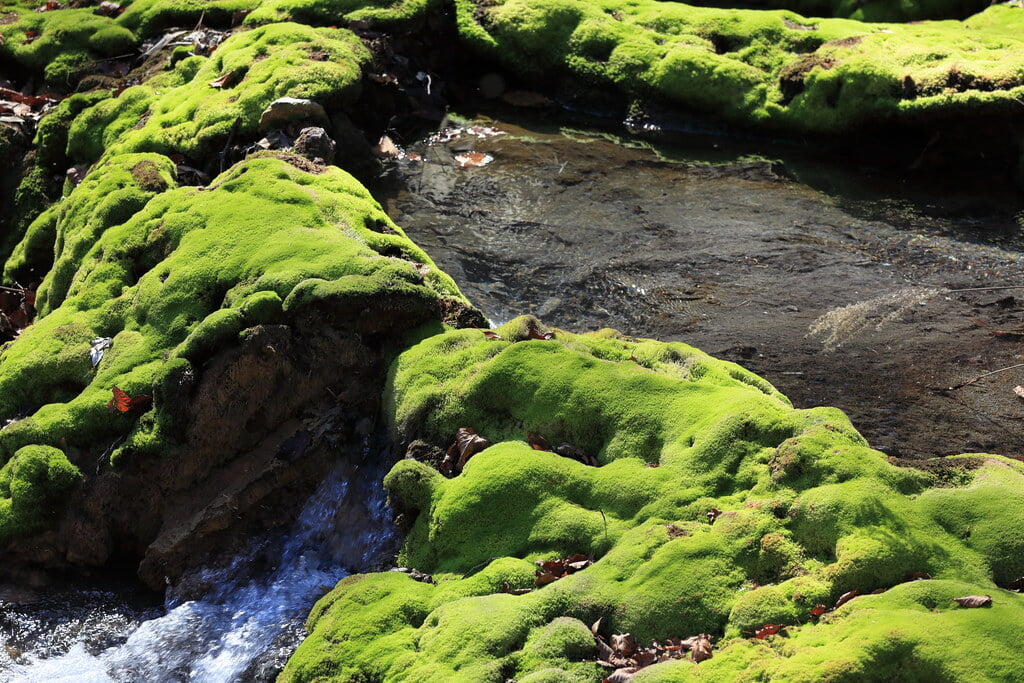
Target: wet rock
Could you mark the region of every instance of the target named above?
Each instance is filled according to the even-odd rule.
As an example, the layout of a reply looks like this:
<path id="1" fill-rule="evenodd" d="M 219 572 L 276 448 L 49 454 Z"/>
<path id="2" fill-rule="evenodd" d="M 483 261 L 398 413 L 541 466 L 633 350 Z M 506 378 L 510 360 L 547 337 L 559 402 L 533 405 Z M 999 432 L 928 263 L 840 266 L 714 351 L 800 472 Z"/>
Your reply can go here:
<path id="1" fill-rule="evenodd" d="M 293 146 L 293 152 L 319 164 L 329 164 L 334 161 L 336 144 L 322 127 L 309 127 L 301 130 Z"/>
<path id="2" fill-rule="evenodd" d="M 312 100 L 287 97 L 283 97 L 276 100 L 264 110 L 260 117 L 259 126 L 260 131 L 265 132 L 273 128 L 279 128 L 307 121 L 327 122 L 328 118 L 324 106 Z"/>

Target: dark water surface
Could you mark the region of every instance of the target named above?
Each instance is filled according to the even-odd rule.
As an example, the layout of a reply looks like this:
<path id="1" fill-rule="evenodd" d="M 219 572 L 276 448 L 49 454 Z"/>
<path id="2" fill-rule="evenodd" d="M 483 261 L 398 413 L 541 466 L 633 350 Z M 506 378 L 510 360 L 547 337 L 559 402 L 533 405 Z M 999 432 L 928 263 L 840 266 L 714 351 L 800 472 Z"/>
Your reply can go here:
<path id="1" fill-rule="evenodd" d="M 871 167 L 846 167 L 842 159 L 815 157 L 810 149 L 790 149 L 786 160 L 768 159 L 763 143 L 694 138 L 691 146 L 664 147 L 550 126 L 487 120 L 507 135 L 479 138 L 469 134 L 446 144 L 411 146 L 426 162 L 399 160 L 378 195 L 391 215 L 497 324 L 526 312 L 572 332 L 611 326 L 631 335 L 686 342 L 760 372 L 792 398 L 796 406 L 836 405 L 844 409 L 874 445 L 896 455 L 919 457 L 980 450 L 1021 453 L 1021 404 L 1009 389 L 994 402 L 974 388 L 951 395 L 935 394 L 970 374 L 1012 364 L 1016 350 L 987 331 L 972 336 L 972 317 L 994 312 L 985 303 L 1014 292 L 948 292 L 969 287 L 1024 285 L 1021 226 L 1015 219 L 1022 197 L 990 179 L 884 175 Z M 823 350 L 829 330 L 815 338 L 806 336 L 815 320 L 829 311 L 860 302 L 869 302 L 836 330 L 839 348 Z M 490 153 L 495 161 L 481 168 L 455 168 L 452 155 L 469 149 Z M 1012 317 L 1021 310 L 1015 299 L 997 307 L 1000 315 Z"/>

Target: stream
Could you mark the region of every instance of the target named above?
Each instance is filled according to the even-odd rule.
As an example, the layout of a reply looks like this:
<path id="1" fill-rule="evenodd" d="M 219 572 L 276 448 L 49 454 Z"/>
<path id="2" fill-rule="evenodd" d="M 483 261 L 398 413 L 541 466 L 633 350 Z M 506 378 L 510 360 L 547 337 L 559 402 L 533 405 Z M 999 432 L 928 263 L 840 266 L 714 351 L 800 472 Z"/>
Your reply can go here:
<path id="1" fill-rule="evenodd" d="M 357 458 L 342 459 L 305 505 L 290 533 L 254 540 L 250 551 L 239 556 L 226 566 L 206 570 L 184 582 L 201 595 L 186 599 L 169 590 L 165 605 L 147 605 L 145 597 L 120 588 L 84 588 L 49 591 L 35 599 L 25 595 L 20 602 L 0 602 L 0 681 L 75 681 L 81 683 L 121 681 L 182 682 L 272 681 L 304 635 L 303 623 L 313 603 L 350 572 L 378 569 L 393 558 L 397 541 L 381 480 L 389 465 L 385 447 L 367 445 Z"/>
<path id="2" fill-rule="evenodd" d="M 1010 373 L 951 392 L 950 385 L 1020 359 L 1020 348 L 984 326 L 1011 327 L 1024 322 L 1024 287 L 1015 293 L 976 288 L 1024 285 L 1019 196 L 986 186 L 897 181 L 795 153 L 784 160 L 755 143 L 695 138 L 691 146 L 662 146 L 519 118 L 515 124 L 499 119 L 478 120 L 501 134 L 451 134 L 443 141 L 407 145 L 421 157 L 388 160 L 388 173 L 373 190 L 394 219 L 497 325 L 525 312 L 573 332 L 612 326 L 631 335 L 686 342 L 766 376 L 799 406 L 836 405 L 847 412 L 872 445 L 897 458 L 913 459 L 984 450 L 1014 455 L 1024 454 L 1024 405 L 1009 389 L 1024 377 Z M 250 552 L 186 580 L 188 595 L 170 589 L 163 603 L 110 582 L 0 593 L 0 681 L 271 681 L 303 636 L 302 622 L 313 603 L 347 573 L 385 567 L 398 547 L 381 482 L 388 465 L 387 447 L 376 443 L 340 463 L 309 500 L 290 533 L 254 539 Z M 494 160 L 477 168 L 456 168 L 455 155 L 474 150 Z"/>
<path id="3" fill-rule="evenodd" d="M 1020 362 L 1020 349 L 1013 336 L 993 336 L 992 329 L 1014 329 L 1024 323 L 1024 234 L 1017 218 L 1023 196 L 1003 178 L 932 176 L 910 169 L 894 175 L 805 147 L 701 136 L 677 137 L 672 144 L 653 144 L 635 138 L 572 128 L 518 112 L 501 111 L 463 124 L 477 131 L 441 135 L 438 144 L 408 146 L 422 160 L 394 160 L 391 179 L 377 194 L 392 217 L 496 324 L 527 312 L 570 332 L 611 327 L 630 335 L 689 343 L 717 357 L 737 362 L 771 381 L 800 408 L 827 405 L 842 408 L 873 446 L 897 458 L 919 459 L 971 451 L 1024 455 L 1024 405 L 1012 389 L 1024 381 L 1023 373 L 1003 373 L 954 391 L 946 390 L 973 376 Z M 459 168 L 454 161 L 473 151 L 494 159 L 482 167 Z M 1017 290 L 960 290 L 1018 285 Z"/>

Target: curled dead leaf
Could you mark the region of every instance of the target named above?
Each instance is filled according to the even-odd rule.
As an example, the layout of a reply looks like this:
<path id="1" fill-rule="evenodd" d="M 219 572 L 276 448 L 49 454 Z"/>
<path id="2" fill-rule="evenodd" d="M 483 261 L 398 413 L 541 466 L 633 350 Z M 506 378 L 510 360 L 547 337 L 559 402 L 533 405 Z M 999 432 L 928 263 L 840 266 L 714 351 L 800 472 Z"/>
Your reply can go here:
<path id="1" fill-rule="evenodd" d="M 630 666 L 628 667 L 623 667 L 616 670 L 609 676 L 603 679 L 603 683 L 627 683 L 633 680 L 635 673 L 640 669 L 635 666 Z"/>
<path id="2" fill-rule="evenodd" d="M 627 658 L 633 655 L 636 651 L 636 641 L 633 635 L 629 633 L 623 634 L 615 634 L 611 636 L 610 643 L 612 650 L 618 657 Z"/>
<path id="3" fill-rule="evenodd" d="M 766 624 L 755 630 L 755 635 L 756 639 L 764 639 L 771 635 L 775 635 L 785 628 L 785 625 L 781 624 Z"/>
<path id="4" fill-rule="evenodd" d="M 472 428 L 464 427 L 457 430 L 455 442 L 448 449 L 445 456 L 440 465 L 441 472 L 447 476 L 461 472 L 468 460 L 473 456 L 491 445 L 487 439 L 477 434 Z"/>
<path id="5" fill-rule="evenodd" d="M 848 602 L 861 594 L 859 590 L 854 589 L 843 594 L 838 598 L 835 604 L 832 609 L 835 610 L 844 604 Z"/>
<path id="6" fill-rule="evenodd" d="M 992 605 L 992 598 L 988 595 L 972 595 L 963 597 L 953 598 L 953 601 L 957 602 L 961 607 L 968 608 L 976 608 L 988 606 Z"/>
<path id="7" fill-rule="evenodd" d="M 1024 386 L 1018 385 L 1013 388 L 1014 393 L 1019 397 L 1023 399 L 1024 399 Z"/>
<path id="8" fill-rule="evenodd" d="M 828 611 L 826 605 L 818 603 L 810 611 L 810 617 L 819 617 Z"/>
<path id="9" fill-rule="evenodd" d="M 706 660 L 712 658 L 712 645 L 711 636 L 707 634 L 702 634 L 696 637 L 696 641 L 691 648 L 691 655 L 694 661 L 698 663 Z"/>
<path id="10" fill-rule="evenodd" d="M 713 525 L 717 519 L 722 513 L 722 511 L 716 508 L 713 508 L 706 513 L 709 523 Z"/>
<path id="11" fill-rule="evenodd" d="M 528 443 L 532 449 L 543 451 L 552 451 L 546 440 L 542 436 L 535 434 L 532 431 L 528 433 Z"/>

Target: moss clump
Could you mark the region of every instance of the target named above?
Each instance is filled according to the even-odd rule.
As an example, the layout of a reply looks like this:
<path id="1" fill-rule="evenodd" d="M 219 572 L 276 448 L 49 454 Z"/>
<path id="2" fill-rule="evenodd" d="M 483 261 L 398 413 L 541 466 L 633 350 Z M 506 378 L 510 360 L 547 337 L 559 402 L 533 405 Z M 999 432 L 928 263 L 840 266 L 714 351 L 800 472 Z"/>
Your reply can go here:
<path id="1" fill-rule="evenodd" d="M 896 467 L 866 445 L 842 414 L 832 409 L 796 410 L 763 379 L 683 345 L 631 339 L 607 331 L 579 336 L 556 330 L 549 341 L 528 339 L 528 329 L 543 329 L 537 321 L 522 317 L 497 330 L 502 340 L 487 339 L 479 330 L 451 331 L 425 339 L 398 357 L 392 369 L 387 406 L 398 440 L 420 438 L 446 446 L 458 426 L 471 426 L 495 444 L 471 458 L 459 476 L 449 479 L 413 459 L 399 462 L 384 480 L 393 501 L 414 521 L 398 561 L 435 574 L 436 588 L 382 574 L 360 577 L 357 585 L 391 602 L 417 601 L 417 619 L 388 624 L 363 620 L 344 582 L 313 612 L 310 639 L 298 649 L 283 680 L 378 678 L 581 680 L 597 677 L 581 626 L 601 618 L 610 632 L 631 632 L 640 640 L 715 633 L 718 651 L 710 662 L 661 665 L 645 672 L 646 680 L 731 680 L 746 668 L 777 680 L 814 680 L 896 666 L 902 656 L 944 681 L 971 667 L 978 652 L 990 662 L 982 675 L 999 678 L 1016 655 L 1008 640 L 977 635 L 1007 619 L 1024 619 L 1024 600 L 994 586 L 1016 571 L 1024 525 L 1014 505 L 996 506 L 1024 483 L 1024 467 L 1008 460 L 986 455 L 968 487 L 950 487 L 930 473 Z M 523 596 L 501 592 L 530 585 L 530 575 L 488 581 L 487 577 L 534 561 L 578 552 L 594 555 L 596 564 Z M 523 440 L 529 431 L 582 447 L 599 458 L 600 468 L 529 447 Z M 977 610 L 965 617 L 949 598 L 972 593 L 999 593 L 1000 612 Z M 859 598 L 814 624 L 809 612 L 818 602 L 830 605 L 845 591 L 889 590 L 878 597 Z M 748 633 L 767 623 L 787 623 L 790 640 L 751 641 Z M 945 648 L 947 623 L 970 644 L 949 653 Z M 918 614 L 937 609 L 932 628 L 916 624 Z M 328 649 L 326 642 L 348 643 L 358 623 L 360 644 Z M 915 572 L 928 572 L 935 580 L 905 583 Z M 706 513 L 721 510 L 711 524 Z M 977 526 L 967 538 L 963 526 Z"/>
<path id="2" fill-rule="evenodd" d="M 103 156 L 136 152 L 177 153 L 193 159 L 211 159 L 221 151 L 229 136 L 252 136 L 257 132 L 261 113 L 275 100 L 283 97 L 308 98 L 325 105 L 340 106 L 357 97 L 362 66 L 369 61 L 369 53 L 350 31 L 282 23 L 232 35 L 209 59 L 194 57 L 178 62 L 174 70 L 124 91 L 118 98 L 97 104 L 79 115 L 70 129 L 68 155 L 78 163 L 91 163 Z M 225 74 L 232 74 L 233 86 L 217 88 L 209 85 Z"/>
<path id="3" fill-rule="evenodd" d="M 384 311 L 390 294 L 415 292 L 417 297 L 460 296 L 452 281 L 435 268 L 422 277 L 412 262 L 380 254 L 397 250 L 422 264 L 430 261 L 395 226 L 388 235 L 364 227 L 390 221 L 364 188 L 342 170 L 333 167 L 313 176 L 277 159 L 261 158 L 240 164 L 216 179 L 211 189 L 177 188 L 150 198 L 138 188 L 133 170 L 152 162 L 167 185 L 174 184 L 169 160 L 155 155 L 120 155 L 99 164 L 63 204 L 58 229 L 58 260 L 39 291 L 39 307 L 46 314 L 0 353 L 0 417 L 13 417 L 27 406 L 45 404 L 31 416 L 0 431 L 0 454 L 33 443 L 55 444 L 61 438 L 80 446 L 123 431 L 132 424 L 121 415 L 112 415 L 104 408 L 114 384 L 131 394 L 150 394 L 178 356 L 198 360 L 231 341 L 240 329 L 282 315 L 299 315 L 309 304 L 331 310 L 331 298 L 317 299 L 316 288 L 330 286 L 331 296 L 361 297 L 361 309 L 377 296 Z M 90 371 L 89 340 L 105 336 L 115 339 L 95 372 Z M 281 308 L 280 302 L 299 290 L 308 293 Z"/>
<path id="4" fill-rule="evenodd" d="M 486 3 L 458 0 L 459 27 L 464 40 L 523 74 L 534 76 L 568 75 L 603 89 L 612 89 L 627 97 L 659 96 L 686 108 L 742 125 L 806 132 L 838 131 L 868 124 L 960 113 L 1008 113 L 1024 92 L 1024 13 L 1007 6 L 992 7 L 966 21 L 905 24 L 868 24 L 842 19 L 809 19 L 789 12 L 701 8 L 652 0 L 585 2 L 581 0 L 501 0 Z"/>
<path id="5" fill-rule="evenodd" d="M 55 448 L 43 446 L 29 446 L 20 449 L 0 470 L 0 543 L 5 544 L 39 530 L 58 507 L 63 496 L 81 477 L 77 468 L 69 462 L 63 452 Z"/>

